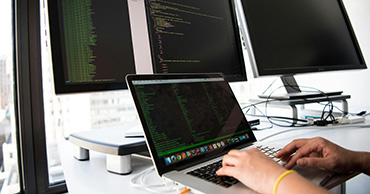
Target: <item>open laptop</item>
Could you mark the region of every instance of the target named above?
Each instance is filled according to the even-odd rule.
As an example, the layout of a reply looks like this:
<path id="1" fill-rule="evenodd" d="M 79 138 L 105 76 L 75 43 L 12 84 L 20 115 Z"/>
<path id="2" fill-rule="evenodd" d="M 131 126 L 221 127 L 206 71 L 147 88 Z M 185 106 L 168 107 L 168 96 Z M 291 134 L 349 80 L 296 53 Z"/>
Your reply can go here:
<path id="1" fill-rule="evenodd" d="M 221 167 L 222 156 L 232 149 L 247 149 L 253 147 L 257 147 L 272 156 L 280 149 L 271 146 L 261 145 L 256 139 L 228 83 L 223 74 L 157 74 L 155 75 L 130 75 L 126 76 L 127 83 L 133 97 L 143 128 L 145 137 L 155 168 L 160 176 L 187 186 L 193 190 L 205 193 L 234 193 L 238 192 L 249 193 L 255 193 L 231 177 L 215 177 L 215 171 Z"/>

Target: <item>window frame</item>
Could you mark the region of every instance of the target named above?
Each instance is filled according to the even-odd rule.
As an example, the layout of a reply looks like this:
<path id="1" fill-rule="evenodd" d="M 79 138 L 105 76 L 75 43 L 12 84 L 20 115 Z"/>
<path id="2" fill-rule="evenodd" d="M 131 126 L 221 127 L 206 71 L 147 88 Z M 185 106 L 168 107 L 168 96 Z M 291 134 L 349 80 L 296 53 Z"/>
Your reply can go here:
<path id="1" fill-rule="evenodd" d="M 47 151 L 44 116 L 43 87 L 42 78 L 41 55 L 40 8 L 40 0 L 13 0 L 13 14 L 14 50 L 14 54 L 15 98 L 16 120 L 18 148 L 18 159 L 20 182 L 20 193 L 59 193 L 68 192 L 65 181 L 53 184 L 49 184 L 49 178 L 47 156 Z"/>

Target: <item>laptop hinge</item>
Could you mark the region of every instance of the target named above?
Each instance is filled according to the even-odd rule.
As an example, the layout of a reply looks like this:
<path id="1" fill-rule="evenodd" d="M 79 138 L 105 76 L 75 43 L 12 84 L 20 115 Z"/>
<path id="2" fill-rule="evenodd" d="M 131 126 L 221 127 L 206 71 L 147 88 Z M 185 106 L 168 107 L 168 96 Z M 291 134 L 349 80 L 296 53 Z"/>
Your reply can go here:
<path id="1" fill-rule="evenodd" d="M 250 142 L 250 143 L 237 146 L 230 149 L 227 149 L 222 152 L 218 154 L 212 155 L 214 156 L 208 156 L 210 157 L 200 159 L 196 161 L 179 166 L 175 168 L 175 170 L 180 171 L 193 166 L 197 165 L 206 161 L 208 161 L 224 155 L 230 151 L 230 150 L 234 149 L 238 149 L 238 150 L 243 148 L 248 147 L 254 144 L 257 141 L 252 141 L 254 142 Z"/>

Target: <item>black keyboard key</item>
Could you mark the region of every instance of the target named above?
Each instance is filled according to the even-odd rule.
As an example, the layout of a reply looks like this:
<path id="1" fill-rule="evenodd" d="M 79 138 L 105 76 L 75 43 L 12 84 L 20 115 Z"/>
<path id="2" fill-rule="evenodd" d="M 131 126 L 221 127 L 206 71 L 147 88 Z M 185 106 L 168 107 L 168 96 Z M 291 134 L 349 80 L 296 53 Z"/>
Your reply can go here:
<path id="1" fill-rule="evenodd" d="M 223 176 L 217 176 L 216 171 L 220 168 L 222 167 L 222 160 L 197 169 L 196 169 L 187 173 L 188 174 L 192 175 L 205 180 L 219 185 L 225 187 L 229 187 L 239 182 L 237 179 L 231 177 Z"/>

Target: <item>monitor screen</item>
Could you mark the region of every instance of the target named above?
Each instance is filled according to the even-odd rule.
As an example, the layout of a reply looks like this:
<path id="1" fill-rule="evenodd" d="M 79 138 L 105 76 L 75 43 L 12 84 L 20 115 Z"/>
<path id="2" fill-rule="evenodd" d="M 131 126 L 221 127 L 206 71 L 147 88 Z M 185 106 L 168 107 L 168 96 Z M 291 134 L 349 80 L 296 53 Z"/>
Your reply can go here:
<path id="1" fill-rule="evenodd" d="M 242 6 L 244 13 L 247 32 L 247 42 L 249 47 L 250 55 L 255 77 L 269 75 L 290 75 L 301 73 L 353 69 L 361 69 L 366 68 L 365 63 L 348 17 L 343 4 L 340 0 L 286 0 L 282 1 L 270 0 L 241 0 Z"/>
<path id="2" fill-rule="evenodd" d="M 130 73 L 135 73 L 135 67 L 127 1 L 119 0 L 112 0 L 108 2 L 95 0 L 54 0 L 48 1 L 49 13 L 49 21 L 51 42 L 52 58 L 55 86 L 55 90 L 56 94 L 77 92 L 110 90 L 127 88 L 125 81 L 125 76 Z"/>
<path id="3" fill-rule="evenodd" d="M 145 0 L 147 29 L 149 34 L 153 71 L 156 73 L 203 73 L 222 72 L 229 81 L 238 81 L 247 80 L 246 75 L 239 31 L 236 18 L 234 0 L 189 0 L 185 1 L 179 0 Z"/>
<path id="4" fill-rule="evenodd" d="M 177 0 L 170 0 L 166 1 L 160 0 L 114 0 L 107 2 L 92 0 L 54 0 L 48 2 L 49 12 L 49 21 L 55 90 L 56 94 L 109 90 L 126 89 L 125 78 L 126 74 L 157 73 L 206 73 L 219 72 L 224 73 L 229 81 L 239 81 L 246 80 L 246 75 L 243 56 L 233 0 L 205 0 L 201 1 L 191 0 L 184 2 Z M 138 26 L 146 29 L 137 29 Z"/>

